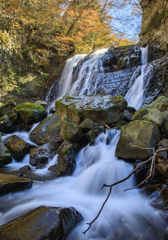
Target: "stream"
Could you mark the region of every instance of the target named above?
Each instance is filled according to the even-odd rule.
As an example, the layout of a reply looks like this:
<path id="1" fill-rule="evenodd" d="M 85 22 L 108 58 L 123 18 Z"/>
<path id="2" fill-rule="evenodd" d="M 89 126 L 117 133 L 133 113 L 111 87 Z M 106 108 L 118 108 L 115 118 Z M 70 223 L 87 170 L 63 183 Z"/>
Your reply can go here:
<path id="1" fill-rule="evenodd" d="M 113 129 L 99 135 L 96 139 L 94 145 L 88 145 L 79 152 L 76 158 L 76 169 L 72 176 L 62 177 L 53 180 L 35 181 L 31 189 L 20 192 L 5 195 L 0 197 L 0 201 L 4 207 L 0 209 L 0 223 L 1 225 L 17 217 L 22 215 L 30 210 L 42 205 L 55 207 L 74 207 L 83 215 L 83 221 L 68 235 L 67 240 L 130 240 L 138 239 L 139 240 L 163 240 L 162 233 L 166 231 L 167 226 L 165 213 L 152 207 L 152 199 L 150 199 L 138 189 L 128 191 L 124 191 L 125 189 L 135 187 L 136 183 L 133 176 L 126 181 L 113 187 L 111 195 L 102 212 L 90 229 L 84 236 L 83 232 L 89 227 L 85 224 L 92 221 L 99 211 L 108 193 L 109 189 L 105 188 L 101 191 L 102 184 L 111 184 L 124 178 L 133 170 L 133 166 L 130 164 L 118 159 L 115 155 L 116 146 L 119 139 L 120 131 Z M 78 55 L 68 60 L 62 74 L 59 87 L 59 92 L 56 99 L 61 98 L 67 94 L 85 95 L 96 94 L 103 77 L 104 71 L 101 59 L 107 50 L 105 49 L 94 52 L 90 55 L 88 60 L 83 62 L 74 81 L 73 76 L 73 69 L 81 60 L 82 62 L 87 55 Z M 147 61 L 147 47 L 142 52 L 141 63 L 143 64 L 139 68 L 141 73 L 133 82 L 125 97 L 129 105 L 139 110 L 143 104 L 145 87 L 144 81 L 145 77 L 151 70 L 151 66 Z M 13 161 L 10 165 L 3 167 L 9 170 L 15 170 L 29 163 L 29 155 L 27 155 L 21 163 Z M 44 177 L 50 173 L 47 168 L 49 166 L 57 162 L 57 154 L 45 169 L 39 170 L 34 170 L 38 174 Z M 29 134 L 25 132 L 15 133 L 25 140 L 29 141 Z M 50 103 L 50 107 L 54 105 L 54 101 Z M 49 93 L 46 99 L 49 99 Z"/>

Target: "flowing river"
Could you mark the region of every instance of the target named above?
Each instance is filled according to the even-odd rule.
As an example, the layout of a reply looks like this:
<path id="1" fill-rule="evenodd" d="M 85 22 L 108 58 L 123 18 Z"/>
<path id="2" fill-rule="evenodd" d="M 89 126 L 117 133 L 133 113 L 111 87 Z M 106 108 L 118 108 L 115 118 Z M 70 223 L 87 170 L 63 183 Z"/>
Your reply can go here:
<path id="1" fill-rule="evenodd" d="M 67 207 L 75 207 L 82 215 L 84 219 L 68 236 L 66 240 L 128 240 L 132 240 L 136 239 L 141 240 L 162 240 L 162 232 L 166 231 L 167 226 L 165 213 L 159 210 L 153 208 L 151 204 L 152 200 L 148 198 L 137 189 L 126 191 L 123 190 L 137 186 L 133 176 L 126 181 L 115 186 L 109 199 L 99 217 L 85 235 L 83 233 L 89 226 L 85 224 L 92 221 L 99 211 L 108 193 L 108 187 L 101 190 L 102 184 L 111 184 L 124 178 L 133 170 L 133 166 L 130 164 L 118 159 L 115 155 L 116 146 L 121 132 L 117 130 L 110 130 L 105 133 L 100 134 L 95 141 L 93 146 L 88 145 L 79 152 L 76 158 L 76 169 L 72 176 L 62 177 L 57 179 L 44 181 L 35 181 L 31 189 L 21 192 L 10 194 L 0 197 L 0 201 L 5 205 L 0 216 L 0 225 L 15 218 L 32 209 L 42 205 L 48 206 Z M 102 65 L 101 58 L 107 50 L 103 49 L 91 54 L 88 60 L 84 62 L 79 70 L 76 80 L 73 83 L 73 68 L 79 61 L 84 59 L 86 55 L 78 55 L 68 61 L 64 69 L 61 79 L 57 99 L 62 97 L 66 94 L 75 94 L 79 95 L 86 94 L 96 94 L 96 90 L 104 72 Z M 151 70 L 151 66 L 147 62 L 147 48 L 142 50 L 142 65 L 140 68 L 141 72 L 140 76 L 136 78 L 126 95 L 127 100 L 129 105 L 138 109 L 143 105 L 144 82 L 144 76 Z M 26 156 L 22 163 L 18 163 L 14 161 L 5 168 L 17 169 L 27 164 L 30 156 Z M 47 168 L 42 170 L 36 170 L 37 174 L 44 176 L 50 174 Z M 49 166 L 53 164 L 57 161 L 57 155 L 49 162 Z M 28 133 L 20 133 L 22 138 L 28 139 Z"/>

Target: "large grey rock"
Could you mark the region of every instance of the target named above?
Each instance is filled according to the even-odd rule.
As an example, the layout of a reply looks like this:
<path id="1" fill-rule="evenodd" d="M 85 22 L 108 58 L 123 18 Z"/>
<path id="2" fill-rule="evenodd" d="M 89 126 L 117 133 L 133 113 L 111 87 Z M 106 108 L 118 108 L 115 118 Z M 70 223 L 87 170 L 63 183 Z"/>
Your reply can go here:
<path id="1" fill-rule="evenodd" d="M 41 105 L 28 102 L 20 104 L 13 109 L 18 115 L 22 124 L 23 122 L 25 125 L 29 125 L 40 121 L 47 117 L 47 113 L 46 111 Z"/>
<path id="2" fill-rule="evenodd" d="M 41 145 L 46 143 L 50 141 L 50 140 L 54 138 L 57 139 L 57 136 L 59 136 L 61 124 L 61 120 L 55 112 L 54 114 L 53 114 L 45 119 L 35 128 L 33 130 L 30 134 L 30 137 L 31 141 L 35 142 L 37 145 Z"/>
<path id="3" fill-rule="evenodd" d="M 90 96 L 68 96 L 62 99 L 56 101 L 55 105 L 56 107 L 56 111 L 58 115 L 61 119 L 67 118 L 76 123 L 79 124 L 88 118 L 102 126 L 106 124 L 110 125 L 123 119 L 123 112 L 126 107 L 127 107 L 127 103 L 123 96 L 111 97 L 113 96 L 108 95 L 104 96 L 100 95 L 92 95 Z"/>
<path id="4" fill-rule="evenodd" d="M 12 156 L 10 152 L 9 151 L 2 142 L 1 135 L 0 136 L 0 167 L 1 167 L 8 164 L 12 162 Z"/>
<path id="5" fill-rule="evenodd" d="M 2 115 L 4 116 L 0 117 L 0 131 L 4 133 L 10 133 L 14 132 L 15 128 L 12 123 L 8 116 L 9 115 Z"/>
<path id="6" fill-rule="evenodd" d="M 160 127 L 162 126 L 163 120 L 163 113 L 158 110 L 158 109 L 153 108 L 149 110 L 148 114 L 147 114 L 142 118 L 148 121 L 154 122 L 155 123 Z"/>
<path id="7" fill-rule="evenodd" d="M 143 160 L 148 158 L 152 151 L 153 150 L 143 149 L 146 148 L 153 148 L 159 142 L 160 138 L 160 132 L 158 126 L 154 123 L 146 121 L 136 120 L 135 120 L 122 127 L 121 128 L 121 132 L 119 141 L 117 145 L 116 151 L 116 155 L 119 157 L 126 159 L 138 159 Z"/>
<path id="8" fill-rule="evenodd" d="M 21 161 L 24 157 L 26 154 L 30 153 L 30 149 L 35 147 L 35 145 L 33 145 L 25 141 L 16 135 L 13 135 L 11 136 L 6 139 L 5 138 L 4 144 L 10 152 L 15 160 L 17 161 Z"/>
<path id="9" fill-rule="evenodd" d="M 26 214 L 5 224 L 0 227 L 0 239 L 7 240 L 36 240 L 65 240 L 68 234 L 76 225 L 76 224 L 82 220 L 82 217 L 80 213 L 76 211 L 73 207 L 69 208 L 49 207 L 41 206 L 33 210 Z"/>
<path id="10" fill-rule="evenodd" d="M 23 178 L 16 176 L 8 174 L 4 174 L 0 173 L 0 180 L 1 178 L 0 185 L 0 195 L 1 195 L 13 192 L 24 190 L 31 187 L 33 182 L 32 180 L 27 178 Z"/>
<path id="11" fill-rule="evenodd" d="M 66 118 L 64 119 L 63 120 L 61 124 L 61 128 L 60 133 L 61 137 L 62 137 L 67 140 L 78 141 L 80 138 L 81 134 L 81 130 L 79 126 L 77 124 Z"/>

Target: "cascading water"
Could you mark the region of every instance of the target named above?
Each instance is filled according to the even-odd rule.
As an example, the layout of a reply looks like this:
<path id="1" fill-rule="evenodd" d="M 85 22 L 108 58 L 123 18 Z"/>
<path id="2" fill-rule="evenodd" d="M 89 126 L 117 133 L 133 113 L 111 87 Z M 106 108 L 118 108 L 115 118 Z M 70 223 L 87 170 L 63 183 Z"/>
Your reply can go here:
<path id="1" fill-rule="evenodd" d="M 149 199 L 144 196 L 136 189 L 129 191 L 124 191 L 124 189 L 130 188 L 135 186 L 134 176 L 113 188 L 112 193 L 101 214 L 86 235 L 81 234 L 87 227 L 86 222 L 90 222 L 97 214 L 108 193 L 108 188 L 101 190 L 102 184 L 111 184 L 126 177 L 132 171 L 133 166 L 115 157 L 115 151 L 120 132 L 116 130 L 111 130 L 104 133 L 100 134 L 95 141 L 93 146 L 88 145 L 80 151 L 76 158 L 76 169 L 73 175 L 49 181 L 41 182 L 36 182 L 30 190 L 13 194 L 10 194 L 0 197 L 1 202 L 5 202 L 5 209 L 2 209 L 0 220 L 0 224 L 7 222 L 14 218 L 19 216 L 28 211 L 41 205 L 65 207 L 73 206 L 81 213 L 84 219 L 68 236 L 67 240 L 119 240 L 131 240 L 135 239 L 142 240 L 164 240 L 162 233 L 166 231 L 166 223 L 164 213 L 153 208 Z M 68 93 L 89 94 L 93 94 L 97 84 L 92 85 L 91 80 L 91 71 L 95 71 L 97 75 L 103 73 L 101 60 L 101 56 L 97 57 L 93 55 L 90 60 L 90 65 L 85 61 L 85 67 L 79 71 L 78 78 L 72 86 Z M 67 83 L 66 92 L 71 85 L 71 83 Z M 60 97 L 67 93 L 62 91 Z M 71 82 L 72 75 L 67 79 Z M 57 162 L 57 156 L 52 160 Z M 74 71 L 69 69 L 67 72 Z M 141 69 L 143 74 L 144 68 Z M 95 68 L 93 64 L 97 64 Z M 140 100 L 137 100 L 138 105 Z M 83 84 L 81 88 L 81 83 Z M 131 92 L 130 97 L 131 100 Z"/>

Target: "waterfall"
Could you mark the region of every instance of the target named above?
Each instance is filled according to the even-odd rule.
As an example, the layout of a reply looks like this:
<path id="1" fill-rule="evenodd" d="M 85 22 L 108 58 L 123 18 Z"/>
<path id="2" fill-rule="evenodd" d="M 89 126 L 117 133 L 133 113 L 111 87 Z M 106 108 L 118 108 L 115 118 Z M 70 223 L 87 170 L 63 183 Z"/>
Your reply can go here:
<path id="1" fill-rule="evenodd" d="M 153 208 L 149 199 L 140 193 L 138 189 L 127 191 L 124 190 L 135 186 L 135 180 L 133 176 L 126 181 L 113 187 L 112 193 L 101 214 L 85 236 L 81 233 L 87 229 L 86 223 L 92 221 L 100 209 L 108 193 L 107 187 L 101 190 L 102 184 L 111 184 L 124 178 L 133 170 L 133 166 L 130 164 L 118 159 L 115 155 L 115 150 L 119 137 L 120 131 L 116 130 L 110 130 L 99 135 L 95 141 L 94 146 L 88 145 L 79 152 L 76 158 L 76 169 L 73 175 L 43 182 L 36 182 L 31 189 L 21 192 L 6 195 L 0 197 L 0 201 L 6 205 L 5 209 L 1 209 L 0 216 L 0 224 L 3 224 L 41 205 L 63 207 L 74 207 L 83 215 L 83 221 L 68 235 L 67 240 L 151 240 L 163 240 L 161 233 L 165 231 L 166 225 L 165 217 L 162 212 Z M 67 94 L 95 94 L 97 85 L 104 74 L 102 59 L 103 55 L 108 50 L 104 49 L 91 54 L 88 59 L 84 61 L 78 73 L 77 80 L 73 82 L 72 75 L 74 66 L 81 60 L 85 58 L 85 55 L 79 55 L 67 61 L 60 82 L 58 98 Z M 147 64 L 147 48 L 142 51 L 142 58 L 141 75 L 135 80 L 126 97 L 130 105 L 139 108 L 143 100 L 143 81 Z M 57 154 L 52 161 L 57 161 Z M 134 104 L 134 99 L 137 95 L 136 104 Z M 133 97 L 135 91 L 139 91 Z"/>

